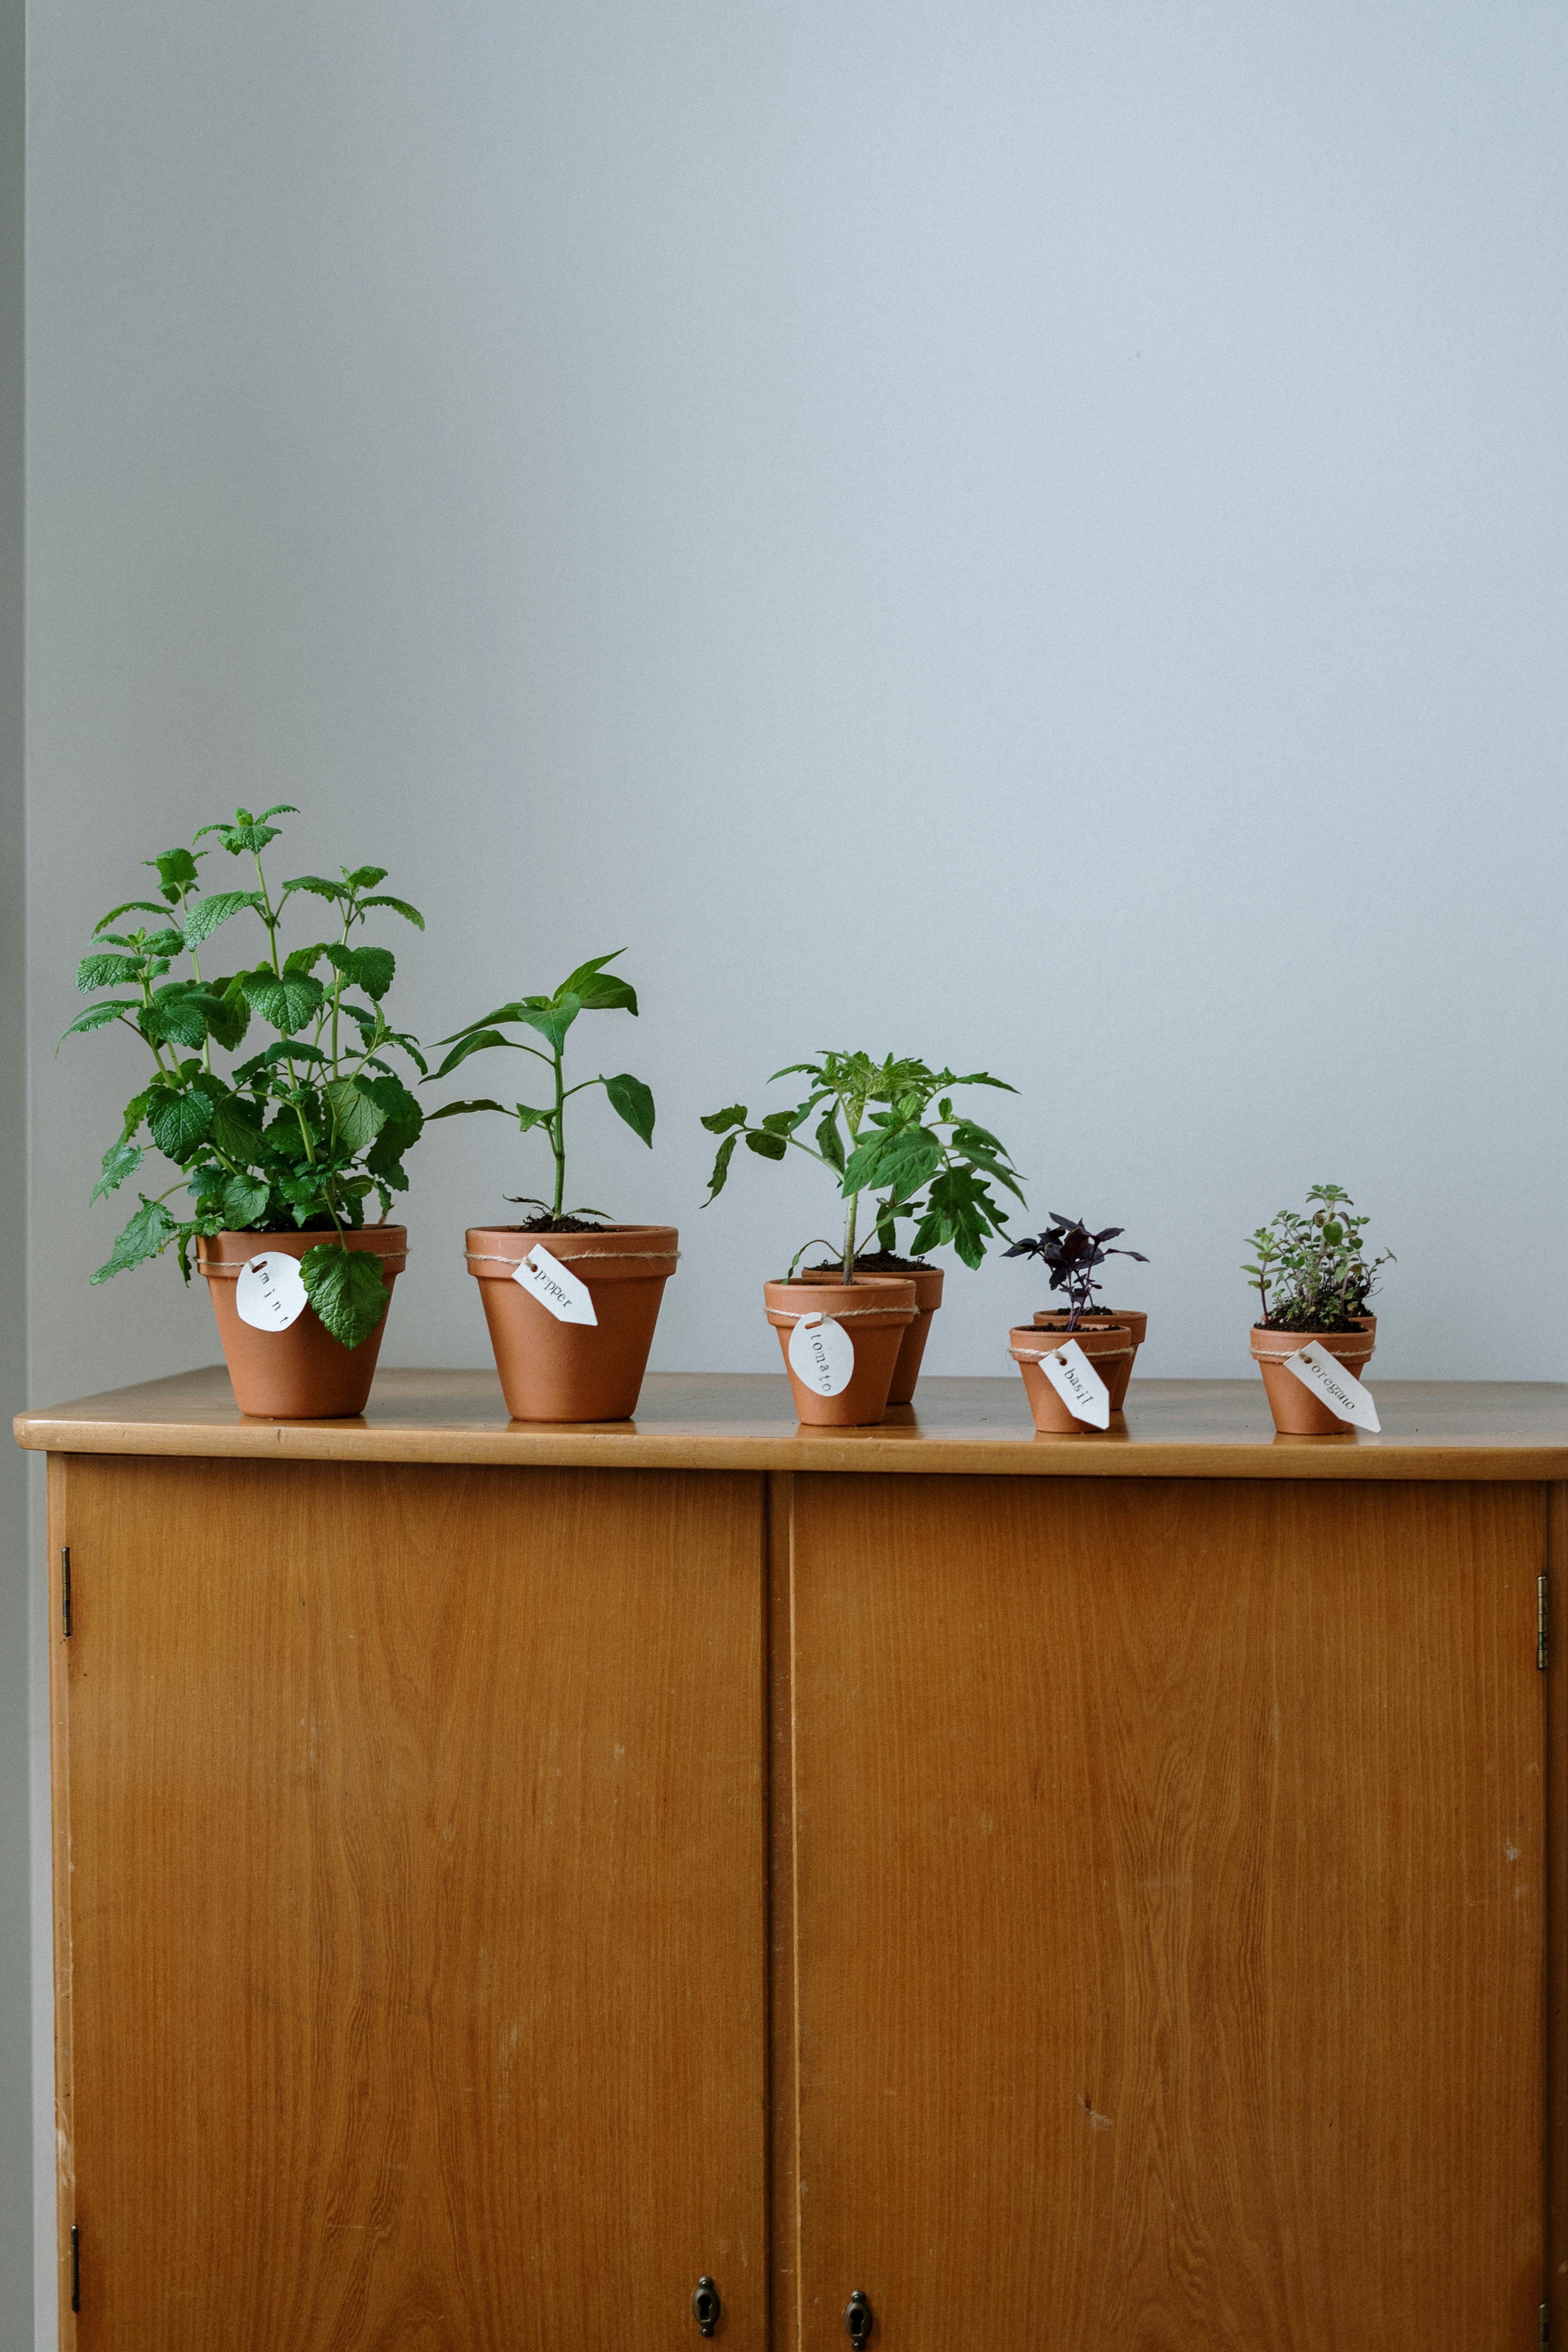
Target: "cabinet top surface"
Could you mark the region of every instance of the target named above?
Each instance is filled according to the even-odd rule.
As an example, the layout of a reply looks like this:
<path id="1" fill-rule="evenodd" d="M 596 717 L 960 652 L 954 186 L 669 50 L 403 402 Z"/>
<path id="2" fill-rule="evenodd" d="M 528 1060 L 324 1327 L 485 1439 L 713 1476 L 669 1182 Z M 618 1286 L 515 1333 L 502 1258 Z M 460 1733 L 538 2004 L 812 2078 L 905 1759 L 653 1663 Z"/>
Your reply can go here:
<path id="1" fill-rule="evenodd" d="M 493 1370 L 382 1370 L 363 1417 L 284 1423 L 246 1418 L 237 1411 L 225 1370 L 213 1367 L 16 1416 L 16 1435 L 24 1448 L 49 1452 L 428 1463 L 652 1468 L 1377 1479 L 1568 1480 L 1568 1383 L 1373 1382 L 1383 1432 L 1312 1439 L 1277 1436 L 1259 1381 L 1134 1381 L 1122 1423 L 1103 1433 L 1046 1437 L 1034 1432 L 1022 1384 L 1016 1379 L 926 1378 L 916 1402 L 866 1428 L 813 1429 L 795 1423 L 783 1376 L 650 1374 L 635 1421 L 582 1426 L 510 1422 Z"/>

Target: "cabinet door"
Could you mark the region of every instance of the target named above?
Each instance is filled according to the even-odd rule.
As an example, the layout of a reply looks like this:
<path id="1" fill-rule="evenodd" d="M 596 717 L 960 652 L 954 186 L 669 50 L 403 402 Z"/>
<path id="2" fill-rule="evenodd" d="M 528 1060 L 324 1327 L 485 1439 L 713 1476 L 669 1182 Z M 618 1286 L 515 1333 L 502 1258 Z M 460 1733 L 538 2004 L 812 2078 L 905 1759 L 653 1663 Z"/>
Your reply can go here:
<path id="1" fill-rule="evenodd" d="M 1533 2341 L 1542 2285 L 1542 1699 L 1534 1638 L 1542 1490 L 1499 1486 L 820 1476 L 794 1480 L 793 1571 L 800 2276 L 805 2347 L 842 2347 L 849 2292 L 869 2296 L 878 2352 L 952 2352 L 957 2345 L 1083 2352 L 1513 2352 Z"/>
<path id="2" fill-rule="evenodd" d="M 695 2344 L 690 2296 L 702 2273 L 718 2282 L 730 2347 L 763 2344 L 765 1979 L 760 1481 L 742 1475 L 72 1459 L 56 1531 L 71 1550 L 74 1632 L 65 1650 L 70 1862 L 64 2165 L 74 2163 L 83 2352 L 595 2352 Z"/>

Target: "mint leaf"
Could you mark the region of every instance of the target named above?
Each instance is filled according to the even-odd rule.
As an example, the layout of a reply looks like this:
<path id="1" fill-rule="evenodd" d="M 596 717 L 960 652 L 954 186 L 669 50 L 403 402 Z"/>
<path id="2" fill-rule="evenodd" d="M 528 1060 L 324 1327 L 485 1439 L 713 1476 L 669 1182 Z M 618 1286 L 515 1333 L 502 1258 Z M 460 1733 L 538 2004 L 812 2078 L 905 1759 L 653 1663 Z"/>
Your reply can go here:
<path id="1" fill-rule="evenodd" d="M 335 1151 L 357 1154 L 373 1144 L 385 1124 L 387 1115 L 381 1106 L 353 1080 L 336 1080 L 321 1090 L 331 1119 Z"/>
<path id="2" fill-rule="evenodd" d="M 385 995 L 392 983 L 395 971 L 395 958 L 390 950 L 374 946 L 352 948 L 333 944 L 325 950 L 331 963 L 346 978 L 376 1002 Z"/>
<path id="3" fill-rule="evenodd" d="M 353 1251 L 334 1242 L 313 1246 L 301 1259 L 301 1277 L 312 1307 L 328 1331 L 346 1348 L 357 1348 L 375 1328 L 385 1313 L 389 1294 L 383 1280 L 383 1263 L 379 1255 L 368 1251 Z"/>
<path id="4" fill-rule="evenodd" d="M 92 1031 L 119 1017 L 123 1013 L 138 1013 L 141 1009 L 140 999 L 114 999 L 102 1001 L 87 1009 L 75 1019 L 62 1034 L 62 1040 L 70 1034 Z"/>
<path id="5" fill-rule="evenodd" d="M 177 1092 L 160 1085 L 150 1089 L 146 1117 L 157 1148 L 176 1163 L 183 1164 L 212 1129 L 215 1105 L 205 1093 L 195 1091 Z"/>
<path id="6" fill-rule="evenodd" d="M 77 978 L 79 992 L 87 992 L 105 987 L 135 982 L 140 978 L 143 966 L 143 958 L 118 953 L 89 955 L 79 963 Z"/>
<path id="7" fill-rule="evenodd" d="M 111 1146 L 102 1158 L 102 1174 L 89 1198 L 94 1201 L 115 1189 L 142 1164 L 144 1155 L 142 1147 L 121 1140 Z"/>
<path id="8" fill-rule="evenodd" d="M 140 1195 L 142 1205 L 116 1239 L 110 1259 L 90 1278 L 96 1286 L 158 1254 L 178 1230 L 176 1222 L 163 1203 Z"/>
<path id="9" fill-rule="evenodd" d="M 304 972 L 280 978 L 264 966 L 241 976 L 241 985 L 245 997 L 256 1013 L 286 1037 L 294 1035 L 310 1020 L 321 1003 L 324 992 L 317 980 Z"/>
<path id="10" fill-rule="evenodd" d="M 222 1212 L 229 1230 L 242 1232 L 259 1224 L 264 1218 L 269 1197 L 269 1187 L 265 1183 L 244 1174 L 230 1177 L 223 1188 L 221 1197 Z"/>
<path id="11" fill-rule="evenodd" d="M 421 930 L 425 929 L 424 919 L 417 909 L 402 898 L 388 896 L 364 898 L 361 902 L 362 909 L 375 907 L 385 907 L 396 911 Z"/>
<path id="12" fill-rule="evenodd" d="M 214 894 L 196 900 L 185 909 L 183 920 L 184 939 L 188 946 L 195 947 L 209 937 L 220 925 L 243 909 L 258 907 L 261 903 L 257 893 L 242 891 Z"/>

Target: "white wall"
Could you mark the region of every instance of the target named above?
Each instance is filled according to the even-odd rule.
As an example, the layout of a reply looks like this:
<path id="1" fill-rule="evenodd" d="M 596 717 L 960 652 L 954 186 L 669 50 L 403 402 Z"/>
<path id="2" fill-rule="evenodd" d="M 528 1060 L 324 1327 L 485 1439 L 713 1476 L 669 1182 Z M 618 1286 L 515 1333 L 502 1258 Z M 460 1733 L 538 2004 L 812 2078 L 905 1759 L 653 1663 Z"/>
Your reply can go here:
<path id="1" fill-rule="evenodd" d="M 284 872 L 374 856 L 432 918 L 406 950 L 401 1010 L 432 1034 L 623 941 L 645 1018 L 600 1027 L 605 1065 L 647 1075 L 661 1108 L 652 1158 L 600 1113 L 584 1118 L 577 1189 L 622 1215 L 677 1220 L 689 1251 L 660 1328 L 660 1363 L 756 1370 L 777 1362 L 757 1286 L 828 1213 L 812 1182 L 748 1160 L 706 1215 L 699 1115 L 828 1042 L 989 1065 L 1022 1089 L 999 1115 L 1036 1206 L 1122 1221 L 1154 1262 L 1125 1293 L 1151 1307 L 1150 1371 L 1224 1375 L 1246 1369 L 1242 1236 L 1317 1177 L 1349 1184 L 1401 1261 L 1381 1300 L 1381 1372 L 1564 1377 L 1563 832 L 1568 17 L 1542 0 L 1019 5 L 1005 0 L 580 0 L 580 5 L 36 0 L 32 37 L 30 728 L 34 1395 L 68 1395 L 216 1356 L 207 1307 L 163 1266 L 90 1291 L 118 1220 L 86 1197 L 136 1066 L 125 1039 L 79 1040 L 52 1060 L 90 921 L 138 881 L 137 862 L 243 799 L 305 807 Z M 540 1177 L 496 1122 L 438 1128 L 421 1152 L 388 1362 L 474 1362 L 485 1350 L 459 1233 Z M 952 1283 L 931 1368 L 988 1373 L 1038 1281 L 1000 1266 Z"/>

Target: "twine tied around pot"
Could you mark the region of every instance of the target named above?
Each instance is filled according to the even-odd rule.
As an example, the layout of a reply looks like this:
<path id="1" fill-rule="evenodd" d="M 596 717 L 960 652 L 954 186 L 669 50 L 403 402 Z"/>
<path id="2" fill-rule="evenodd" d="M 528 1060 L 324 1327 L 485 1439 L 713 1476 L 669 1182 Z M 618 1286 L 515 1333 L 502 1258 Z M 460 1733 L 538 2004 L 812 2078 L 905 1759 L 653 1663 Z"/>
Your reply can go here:
<path id="1" fill-rule="evenodd" d="M 560 1263 L 567 1265 L 597 1261 L 617 1263 L 641 1259 L 678 1263 L 682 1254 L 678 1251 L 647 1250 L 644 1251 L 587 1251 L 570 1254 L 551 1250 L 545 1254 Z M 496 1253 L 463 1253 L 466 1263 L 497 1263 L 514 1267 L 530 1263 L 528 1254 L 520 1258 Z"/>
<path id="2" fill-rule="evenodd" d="M 838 1322 L 875 1315 L 898 1318 L 906 1321 L 914 1321 L 918 1311 L 915 1307 L 894 1307 L 889 1304 L 879 1307 L 835 1310 L 814 1308 L 798 1312 L 765 1306 L 764 1312 L 770 1323 L 786 1322 L 792 1325 L 812 1319 Z"/>
<path id="3" fill-rule="evenodd" d="M 242 1260 L 204 1258 L 198 1252 L 195 1262 L 196 1270 L 205 1276 L 237 1280 L 238 1276 L 258 1256 L 268 1253 L 259 1251 Z M 405 1251 L 362 1252 L 355 1255 L 377 1255 L 384 1265 L 400 1265 L 405 1263 L 409 1253 Z M 283 1253 L 291 1256 L 293 1253 Z"/>
<path id="4" fill-rule="evenodd" d="M 1098 1349 L 1091 1355 L 1085 1356 L 1092 1370 L 1102 1363 L 1112 1362 L 1135 1352 L 1130 1341 L 1125 1347 L 1110 1349 Z M 1031 1361 L 1040 1363 L 1060 1352 L 1059 1347 L 1043 1350 L 1021 1350 L 1010 1347 L 1007 1353 L 1016 1362 Z M 1067 1334 L 1064 1338 L 1076 1339 L 1078 1334 Z"/>
<path id="5" fill-rule="evenodd" d="M 1369 1346 L 1358 1352 L 1348 1349 L 1342 1352 L 1337 1348 L 1330 1347 L 1327 1351 L 1343 1367 L 1364 1364 L 1375 1350 Z M 1293 1356 L 1302 1351 L 1299 1349 L 1281 1350 L 1261 1350 L 1255 1348 L 1251 1350 L 1255 1361 L 1281 1363 L 1289 1362 Z M 1305 1335 L 1303 1345 L 1323 1335 Z"/>

